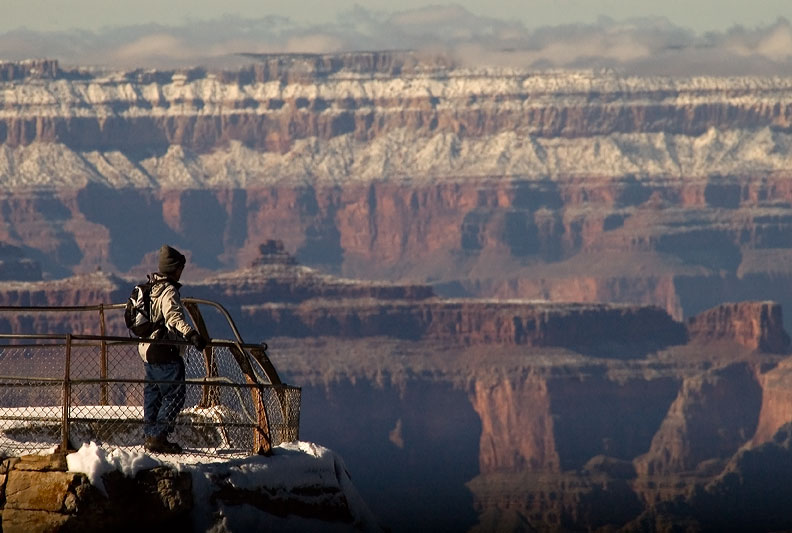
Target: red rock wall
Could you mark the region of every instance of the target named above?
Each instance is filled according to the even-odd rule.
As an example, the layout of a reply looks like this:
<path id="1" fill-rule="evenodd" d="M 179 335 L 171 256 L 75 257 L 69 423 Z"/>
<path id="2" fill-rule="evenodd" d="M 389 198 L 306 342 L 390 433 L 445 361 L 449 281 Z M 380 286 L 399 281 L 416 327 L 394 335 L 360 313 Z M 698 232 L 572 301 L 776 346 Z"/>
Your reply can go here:
<path id="1" fill-rule="evenodd" d="M 617 461 L 633 462 L 638 476 L 712 475 L 744 445 L 757 446 L 771 439 L 778 429 L 791 421 L 789 365 L 785 363 L 782 367 L 758 378 L 754 367 L 743 362 L 699 373 L 690 373 L 684 380 L 669 376 L 658 379 L 611 379 L 590 369 L 580 368 L 577 374 L 532 374 L 521 377 L 487 378 L 475 382 L 471 400 L 482 421 L 480 448 L 481 473 L 485 475 L 500 472 L 555 472 L 579 470 L 596 457 L 605 456 Z"/>
<path id="2" fill-rule="evenodd" d="M 792 422 L 792 359 L 786 358 L 779 364 L 759 376 L 759 382 L 762 388 L 762 402 L 756 431 L 751 440 L 751 446 L 758 446 L 771 441 L 778 430 L 785 425 Z"/>
<path id="3" fill-rule="evenodd" d="M 477 301 L 432 300 L 412 301 L 333 301 L 315 300 L 295 305 L 267 304 L 242 308 L 244 324 L 258 324 L 260 333 L 266 336 L 327 336 L 356 337 L 381 335 L 398 338 L 435 340 L 464 345 L 489 345 L 561 346 L 604 354 L 615 357 L 640 357 L 647 350 L 686 342 L 687 338 L 683 327 L 658 308 L 598 305 L 584 306 L 569 304 L 502 304 Z"/>
<path id="4" fill-rule="evenodd" d="M 610 180 L 595 185 L 517 182 L 447 183 L 416 187 L 382 184 L 321 189 L 280 187 L 239 190 L 198 191 L 114 190 L 91 187 L 72 192 L 5 195 L 0 201 L 0 240 L 23 248 L 51 276 L 102 269 L 141 275 L 154 265 L 153 252 L 164 238 L 185 250 L 190 260 L 189 275 L 199 277 L 217 269 L 247 266 L 258 254 L 258 245 L 275 236 L 304 263 L 355 277 L 432 281 L 443 291 L 459 294 L 571 301 L 610 301 L 659 305 L 678 319 L 720 303 L 723 299 L 768 298 L 792 302 L 792 294 L 781 281 L 788 277 L 784 235 L 792 234 L 792 217 L 767 218 L 753 211 L 755 195 L 789 201 L 792 195 L 779 189 L 784 180 L 771 181 L 745 183 L 743 208 L 712 211 L 713 215 L 680 216 L 679 207 L 707 208 L 706 194 L 692 196 L 670 183 L 654 188 L 649 197 L 665 196 L 669 209 L 658 209 L 651 199 L 633 206 L 623 198 L 634 183 Z M 126 216 L 137 212 L 134 225 Z"/>
<path id="5" fill-rule="evenodd" d="M 649 446 L 678 388 L 678 382 L 672 378 L 647 380 L 635 377 L 620 381 L 610 380 L 600 368 L 587 367 L 574 374 L 562 372 L 546 375 L 511 376 L 496 380 L 488 378 L 475 382 L 472 402 L 482 421 L 480 452 L 481 473 L 512 472 L 555 472 L 579 470 L 592 458 L 602 456 L 628 461 L 642 454 Z"/>
<path id="6" fill-rule="evenodd" d="M 691 340 L 704 343 L 721 340 L 732 341 L 752 349 L 777 353 L 788 353 L 791 339 L 784 329 L 781 306 L 773 302 L 741 302 L 721 305 L 691 318 L 687 321 L 687 327 Z"/>
<path id="7" fill-rule="evenodd" d="M 662 475 L 694 472 L 698 468 L 702 468 L 702 463 L 709 460 L 727 460 L 750 439 L 757 427 L 762 399 L 762 388 L 757 381 L 755 370 L 747 364 L 739 363 L 685 379 L 662 424 L 653 438 L 649 451 L 635 460 L 636 470 L 642 475 Z"/>
<path id="8" fill-rule="evenodd" d="M 479 460 L 482 473 L 502 471 L 538 471 L 559 472 L 560 462 L 556 443 L 548 389 L 546 380 L 537 376 L 529 377 L 516 383 L 506 380 L 488 383 L 482 381 L 476 382 L 472 395 L 472 403 L 482 422 Z"/>

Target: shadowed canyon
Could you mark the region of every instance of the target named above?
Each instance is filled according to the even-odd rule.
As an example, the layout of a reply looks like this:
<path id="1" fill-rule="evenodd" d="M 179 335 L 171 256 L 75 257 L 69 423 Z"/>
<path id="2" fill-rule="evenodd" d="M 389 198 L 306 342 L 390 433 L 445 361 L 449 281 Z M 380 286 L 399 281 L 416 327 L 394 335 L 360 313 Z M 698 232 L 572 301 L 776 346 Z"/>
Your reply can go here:
<path id="1" fill-rule="evenodd" d="M 267 340 L 273 360 L 289 382 L 303 387 L 302 438 L 328 446 L 344 456 L 355 484 L 384 526 L 395 530 L 551 531 L 772 530 L 792 528 L 787 480 L 792 468 L 792 363 L 782 309 L 792 306 L 792 181 L 792 80 L 786 78 L 638 77 L 611 72 L 546 72 L 461 68 L 445 58 L 386 52 L 364 54 L 260 56 L 249 68 L 233 72 L 64 69 L 52 60 L 0 65 L 0 305 L 75 305 L 125 301 L 131 287 L 157 262 L 153 251 L 166 241 L 189 256 L 183 295 L 217 299 L 233 313 L 248 341 Z M 2 314 L 0 330 L 93 331 L 93 323 Z"/>
<path id="2" fill-rule="evenodd" d="M 251 267 L 189 283 L 183 294 L 225 302 L 248 341 L 268 340 L 271 357 L 288 381 L 303 386 L 302 438 L 330 446 L 343 454 L 355 482 L 383 525 L 393 530 L 558 531 L 605 528 L 627 531 L 659 530 L 682 525 L 703 531 L 762 526 L 770 529 L 790 527 L 784 465 L 792 465 L 789 434 L 792 424 L 790 339 L 784 329 L 781 308 L 771 301 L 724 304 L 679 323 L 658 307 L 617 304 L 580 304 L 437 297 L 428 286 L 353 281 L 330 276 L 300 265 L 278 243 L 269 242 Z M 7 282 L 0 288 L 0 305 L 76 305 L 123 300 L 133 280 L 95 272 L 57 281 Z M 49 314 L 39 323 L 21 313 L 0 315 L 2 330 L 77 331 L 97 334 L 97 317 Z M 112 332 L 125 333 L 120 314 L 108 316 Z"/>

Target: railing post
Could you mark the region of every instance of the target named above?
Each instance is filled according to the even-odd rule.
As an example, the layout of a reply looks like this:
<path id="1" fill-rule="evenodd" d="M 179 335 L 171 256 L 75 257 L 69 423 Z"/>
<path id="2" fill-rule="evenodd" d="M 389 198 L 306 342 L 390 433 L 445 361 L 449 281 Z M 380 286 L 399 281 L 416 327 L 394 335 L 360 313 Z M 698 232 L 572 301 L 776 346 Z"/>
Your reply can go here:
<path id="1" fill-rule="evenodd" d="M 60 451 L 64 453 L 69 449 L 71 391 L 70 376 L 71 349 L 72 343 L 72 338 L 71 334 L 66 334 L 66 347 L 64 367 L 65 367 L 64 374 L 62 401 L 62 413 L 61 440 Z"/>
<path id="2" fill-rule="evenodd" d="M 263 384 L 251 389 L 254 406 L 257 418 L 257 426 L 254 432 L 254 453 L 261 455 L 268 455 L 272 453 L 272 437 L 270 432 L 268 416 L 266 410 L 266 404 Z"/>
<path id="3" fill-rule="evenodd" d="M 270 382 L 273 385 L 281 385 L 282 382 L 266 352 L 267 348 L 267 344 L 262 342 L 260 348 L 252 348 L 249 353 L 256 359 L 261 366 Z"/>
<path id="4" fill-rule="evenodd" d="M 100 343 L 100 378 L 105 381 L 108 377 L 107 344 L 104 338 Z M 103 381 L 100 386 L 100 405 L 104 406 L 108 404 L 108 394 L 107 383 Z M 106 331 L 104 309 L 104 304 L 99 304 L 100 326 L 100 333 L 102 337 L 106 337 Z"/>
<path id="5" fill-rule="evenodd" d="M 233 346 L 230 350 L 245 377 L 246 383 L 259 385 L 250 389 L 251 397 L 256 413 L 257 425 L 254 431 L 254 453 L 262 455 L 268 455 L 271 453 L 272 443 L 266 406 L 266 399 L 263 387 L 258 381 L 247 356 L 247 353 L 239 342 L 235 342 Z"/>

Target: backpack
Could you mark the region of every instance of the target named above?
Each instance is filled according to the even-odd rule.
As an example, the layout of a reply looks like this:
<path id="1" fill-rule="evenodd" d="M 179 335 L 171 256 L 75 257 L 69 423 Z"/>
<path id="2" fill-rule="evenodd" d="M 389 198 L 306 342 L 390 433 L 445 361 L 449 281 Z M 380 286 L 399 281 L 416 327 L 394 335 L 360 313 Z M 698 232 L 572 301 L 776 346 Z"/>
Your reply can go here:
<path id="1" fill-rule="evenodd" d="M 134 287 L 126 304 L 124 315 L 125 324 L 132 334 L 138 337 L 144 338 L 148 338 L 157 330 L 164 326 L 164 318 L 154 322 L 151 321 L 151 293 L 153 286 L 163 281 L 155 281 L 150 278 L 147 282 Z"/>

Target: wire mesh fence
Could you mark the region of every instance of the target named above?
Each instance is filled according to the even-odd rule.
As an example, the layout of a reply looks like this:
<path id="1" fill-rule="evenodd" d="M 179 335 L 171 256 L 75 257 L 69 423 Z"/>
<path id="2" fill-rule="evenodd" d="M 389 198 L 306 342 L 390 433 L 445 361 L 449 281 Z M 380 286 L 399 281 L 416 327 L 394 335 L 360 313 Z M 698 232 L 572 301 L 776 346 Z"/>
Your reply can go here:
<path id="1" fill-rule="evenodd" d="M 0 335 L 0 453 L 7 456 L 42 452 L 65 446 L 76 449 L 83 443 L 93 441 L 101 445 L 142 451 L 144 442 L 144 388 L 147 383 L 166 384 L 170 382 L 146 380 L 143 361 L 139 353 L 140 340 L 106 336 L 34 335 Z M 272 446 L 299 439 L 300 389 L 280 383 L 266 367 L 269 359 L 260 356 L 261 348 L 234 341 L 216 341 L 202 352 L 184 343 L 179 343 L 185 364 L 184 405 L 176 417 L 172 439 L 181 444 L 185 453 L 201 455 L 235 455 L 266 451 Z"/>

